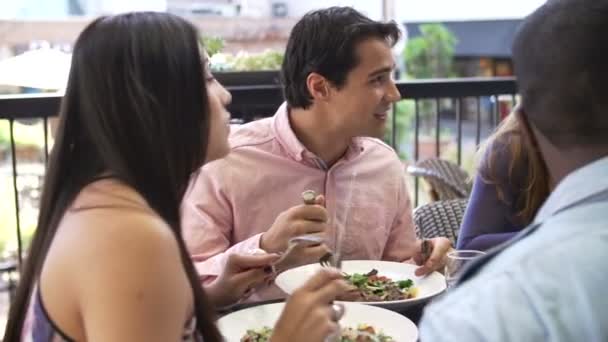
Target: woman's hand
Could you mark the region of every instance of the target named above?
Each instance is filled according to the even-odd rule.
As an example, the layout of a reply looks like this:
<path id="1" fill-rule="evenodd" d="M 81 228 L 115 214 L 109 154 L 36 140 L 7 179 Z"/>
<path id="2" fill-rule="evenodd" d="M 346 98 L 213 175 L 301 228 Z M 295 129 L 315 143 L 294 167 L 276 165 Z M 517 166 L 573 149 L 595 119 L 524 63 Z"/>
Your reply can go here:
<path id="1" fill-rule="evenodd" d="M 332 301 L 339 295 L 347 291 L 349 287 L 339 271 L 331 269 L 323 269 L 316 274 L 304 285 L 293 293 L 288 300 L 280 317 L 275 326 L 271 341 L 276 342 L 288 341 L 293 342 L 321 342 L 339 329 L 338 322 L 339 318 L 331 305 Z"/>
<path id="2" fill-rule="evenodd" d="M 209 285 L 205 286 L 205 290 L 208 296 L 218 308 L 233 304 L 250 295 L 255 287 L 262 285 L 272 279 L 272 268 L 269 266 L 280 257 L 276 254 L 248 255 L 231 254 L 228 258 L 226 265 L 222 273 L 213 281 Z"/>

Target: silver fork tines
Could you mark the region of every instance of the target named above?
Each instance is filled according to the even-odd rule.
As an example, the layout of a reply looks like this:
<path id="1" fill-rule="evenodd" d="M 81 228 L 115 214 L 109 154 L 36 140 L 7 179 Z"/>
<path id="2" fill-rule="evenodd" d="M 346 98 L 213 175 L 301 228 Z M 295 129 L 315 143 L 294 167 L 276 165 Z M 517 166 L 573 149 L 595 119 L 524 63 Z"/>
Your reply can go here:
<path id="1" fill-rule="evenodd" d="M 272 268 L 272 273 L 276 274 L 282 261 L 286 260 L 287 258 L 296 246 L 303 246 L 305 247 L 319 245 L 325 241 L 320 236 L 314 235 L 302 235 L 291 238 L 288 242 L 288 246 L 285 251 L 277 261 L 273 263 Z"/>
<path id="2" fill-rule="evenodd" d="M 319 260 L 319 263 L 324 267 L 328 267 L 332 265 L 333 264 L 332 257 L 333 259 L 333 255 L 331 252 L 327 252 L 326 254 L 322 256 Z"/>

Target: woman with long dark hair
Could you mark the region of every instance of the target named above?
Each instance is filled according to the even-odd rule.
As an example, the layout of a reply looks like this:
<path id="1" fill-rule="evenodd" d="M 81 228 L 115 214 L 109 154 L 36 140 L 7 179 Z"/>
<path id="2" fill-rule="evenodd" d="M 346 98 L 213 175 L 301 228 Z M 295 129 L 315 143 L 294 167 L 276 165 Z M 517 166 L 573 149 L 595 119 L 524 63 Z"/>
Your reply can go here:
<path id="1" fill-rule="evenodd" d="M 184 19 L 165 13 L 142 12 L 99 18 L 86 27 L 75 44 L 68 85 L 62 102 L 58 132 L 45 180 L 37 230 L 23 270 L 16 299 L 12 305 L 4 341 L 218 341 L 222 339 L 214 323 L 213 307 L 233 303 L 250 288 L 266 281 L 265 267 L 277 259 L 274 255 L 233 257 L 215 285 L 203 291 L 182 239 L 180 227 L 180 205 L 192 173 L 205 163 L 228 154 L 228 115 L 224 107 L 230 100 L 230 95 L 210 74 L 195 28 Z M 321 341 L 337 327 L 329 304 L 346 286 L 337 272 L 326 271 L 320 273 L 291 297 L 275 329 L 274 341 Z"/>

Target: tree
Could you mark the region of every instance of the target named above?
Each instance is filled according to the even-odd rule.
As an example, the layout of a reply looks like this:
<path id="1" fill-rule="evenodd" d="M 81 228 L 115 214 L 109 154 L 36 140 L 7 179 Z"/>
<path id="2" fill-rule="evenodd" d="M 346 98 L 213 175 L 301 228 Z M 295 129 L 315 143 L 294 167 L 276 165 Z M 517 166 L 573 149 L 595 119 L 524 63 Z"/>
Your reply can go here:
<path id="1" fill-rule="evenodd" d="M 452 66 L 453 62 L 455 46 L 457 42 L 457 38 L 445 25 L 437 23 L 419 25 L 420 29 L 421 35 L 409 40 L 405 48 L 404 55 L 407 74 L 411 77 L 416 79 L 425 78 L 446 78 L 455 76 Z M 421 134 L 426 135 L 431 135 L 434 129 L 433 118 L 437 110 L 435 100 L 419 100 Z"/>
<path id="2" fill-rule="evenodd" d="M 455 47 L 457 40 L 453 33 L 442 24 L 422 24 L 420 28 L 421 35 L 409 40 L 405 48 L 404 57 L 408 74 L 414 78 L 445 78 L 453 76 L 452 66 Z"/>
<path id="3" fill-rule="evenodd" d="M 221 52 L 225 45 L 225 40 L 219 37 L 201 37 L 201 41 L 207 52 L 210 56 L 216 55 L 214 54 Z"/>

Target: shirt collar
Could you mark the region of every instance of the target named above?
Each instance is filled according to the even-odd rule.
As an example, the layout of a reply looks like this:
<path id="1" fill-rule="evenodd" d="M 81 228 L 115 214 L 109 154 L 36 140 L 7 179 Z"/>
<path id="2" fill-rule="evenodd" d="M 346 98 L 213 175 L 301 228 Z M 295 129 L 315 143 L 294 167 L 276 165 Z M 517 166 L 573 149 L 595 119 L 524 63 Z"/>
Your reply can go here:
<path id="1" fill-rule="evenodd" d="M 273 119 L 274 121 L 272 126 L 274 131 L 274 134 L 281 145 L 294 160 L 301 161 L 304 159 L 308 159 L 312 160 L 320 158 L 306 148 L 298 139 L 291 127 L 289 119 L 289 111 L 287 103 L 283 103 L 276 112 Z M 360 138 L 353 138 L 343 158 L 344 160 L 349 161 L 358 156 L 364 149 L 363 140 Z M 317 163 L 322 169 L 322 165 Z"/>
<path id="2" fill-rule="evenodd" d="M 539 211 L 534 221 L 537 222 L 542 222 L 560 210 L 576 202 L 605 190 L 608 189 L 608 177 L 605 176 L 608 174 L 608 157 L 604 157 L 580 168 L 572 172 L 563 179 L 554 190 L 545 202 Z"/>

